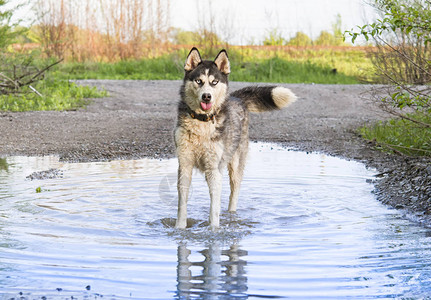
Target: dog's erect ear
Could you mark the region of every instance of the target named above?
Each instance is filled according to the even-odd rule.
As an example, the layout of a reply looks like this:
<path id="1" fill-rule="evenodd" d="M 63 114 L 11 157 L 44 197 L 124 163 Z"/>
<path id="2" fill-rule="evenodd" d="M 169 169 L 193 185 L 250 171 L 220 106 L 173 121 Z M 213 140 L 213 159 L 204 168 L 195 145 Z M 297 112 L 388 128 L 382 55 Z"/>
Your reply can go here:
<path id="1" fill-rule="evenodd" d="M 224 50 L 221 50 L 215 59 L 214 62 L 217 66 L 219 70 L 223 73 L 227 75 L 230 73 L 230 65 L 228 57 L 226 50 L 222 49 Z"/>
<path id="2" fill-rule="evenodd" d="M 184 70 L 186 71 L 190 71 L 194 69 L 198 66 L 198 64 L 202 62 L 202 60 L 199 52 L 197 48 L 193 47 L 188 55 L 184 66 Z"/>

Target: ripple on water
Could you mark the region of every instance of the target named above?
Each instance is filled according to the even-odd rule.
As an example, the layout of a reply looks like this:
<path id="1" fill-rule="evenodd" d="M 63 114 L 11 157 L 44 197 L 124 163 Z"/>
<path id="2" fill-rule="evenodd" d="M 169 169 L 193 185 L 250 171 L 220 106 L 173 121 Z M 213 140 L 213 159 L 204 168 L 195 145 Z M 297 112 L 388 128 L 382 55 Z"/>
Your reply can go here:
<path id="1" fill-rule="evenodd" d="M 236 215 L 223 211 L 220 230 L 212 231 L 208 228 L 209 195 L 203 176 L 194 175 L 188 209 L 189 217 L 187 230 L 174 229 L 176 213 L 176 160 L 143 160 L 69 164 L 59 162 L 57 157 L 7 157 L 0 165 L 0 282 L 3 298 L 20 297 L 97 297 L 101 295 L 114 298 L 243 299 L 287 297 L 309 299 L 357 298 L 364 299 L 403 297 L 419 298 L 428 295 L 431 288 L 431 230 L 403 218 L 397 211 L 386 208 L 375 199 L 369 181 L 375 174 L 360 164 L 322 155 L 290 151 L 272 144 L 252 143 L 237 211 Z M 227 208 L 229 192 L 227 176 L 224 177 L 223 207 Z M 62 176 L 36 177 L 56 173 Z"/>

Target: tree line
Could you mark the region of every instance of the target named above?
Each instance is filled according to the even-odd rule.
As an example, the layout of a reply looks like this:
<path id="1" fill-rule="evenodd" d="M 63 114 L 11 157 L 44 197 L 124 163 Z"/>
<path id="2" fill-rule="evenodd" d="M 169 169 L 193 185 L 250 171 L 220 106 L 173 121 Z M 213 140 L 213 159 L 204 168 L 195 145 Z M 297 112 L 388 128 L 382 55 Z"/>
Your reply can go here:
<path id="1" fill-rule="evenodd" d="M 168 0 L 36 0 L 32 8 L 35 16 L 34 24 L 27 29 L 10 23 L 13 10 L 6 11 L 0 15 L 0 47 L 9 44 L 13 41 L 18 42 L 17 50 L 25 50 L 33 45 L 41 48 L 44 56 L 61 58 L 74 61 L 116 61 L 125 59 L 147 57 L 154 57 L 167 52 L 177 45 L 196 45 L 210 49 L 217 46 L 228 47 L 236 33 L 233 22 L 234 18 L 220 18 L 220 14 L 215 12 L 210 1 L 196 1 L 198 13 L 196 30 L 188 31 L 172 27 L 170 23 L 171 6 Z M 313 45 L 336 46 L 343 44 L 341 28 L 341 17 L 338 16 L 332 32 L 324 31 L 314 40 L 302 32 L 298 32 L 293 38 L 285 39 L 277 29 L 268 30 L 262 44 L 273 46 L 289 45 L 296 46 L 309 46 Z M 0 9 L 8 1 L 0 0 Z M 231 13 L 225 11 L 223 15 Z"/>

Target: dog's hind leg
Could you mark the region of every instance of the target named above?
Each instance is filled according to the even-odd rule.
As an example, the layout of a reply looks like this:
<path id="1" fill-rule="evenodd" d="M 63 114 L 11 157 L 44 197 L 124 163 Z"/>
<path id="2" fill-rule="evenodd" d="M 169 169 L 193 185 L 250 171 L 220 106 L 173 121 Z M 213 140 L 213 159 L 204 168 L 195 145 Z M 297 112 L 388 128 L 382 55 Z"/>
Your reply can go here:
<path id="1" fill-rule="evenodd" d="M 192 172 L 193 168 L 192 165 L 186 164 L 182 165 L 181 162 L 178 171 L 178 181 L 177 185 L 178 191 L 178 212 L 176 224 L 175 228 L 179 228 L 183 229 L 186 228 L 187 222 L 187 203 L 192 176 Z"/>
<path id="2" fill-rule="evenodd" d="M 238 151 L 234 156 L 231 161 L 228 165 L 228 169 L 230 180 L 230 188 L 231 190 L 229 204 L 228 208 L 229 212 L 236 212 L 239 195 L 241 182 L 242 181 L 245 164 L 247 153 L 243 151 Z"/>
<path id="3" fill-rule="evenodd" d="M 210 215 L 209 217 L 210 227 L 214 229 L 219 227 L 220 220 L 221 200 L 222 178 L 222 174 L 219 169 L 214 169 L 206 172 L 205 177 L 208 184 L 210 195 L 211 200 L 210 209 Z"/>

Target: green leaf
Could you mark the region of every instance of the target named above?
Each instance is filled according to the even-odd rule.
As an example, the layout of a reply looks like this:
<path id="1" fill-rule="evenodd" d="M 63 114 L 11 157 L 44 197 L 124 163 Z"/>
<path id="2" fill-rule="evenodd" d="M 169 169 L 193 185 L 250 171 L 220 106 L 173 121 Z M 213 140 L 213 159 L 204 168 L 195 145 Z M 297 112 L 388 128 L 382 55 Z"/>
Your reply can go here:
<path id="1" fill-rule="evenodd" d="M 406 34 L 410 34 L 410 33 L 413 28 L 412 26 L 407 26 L 405 30 Z"/>

